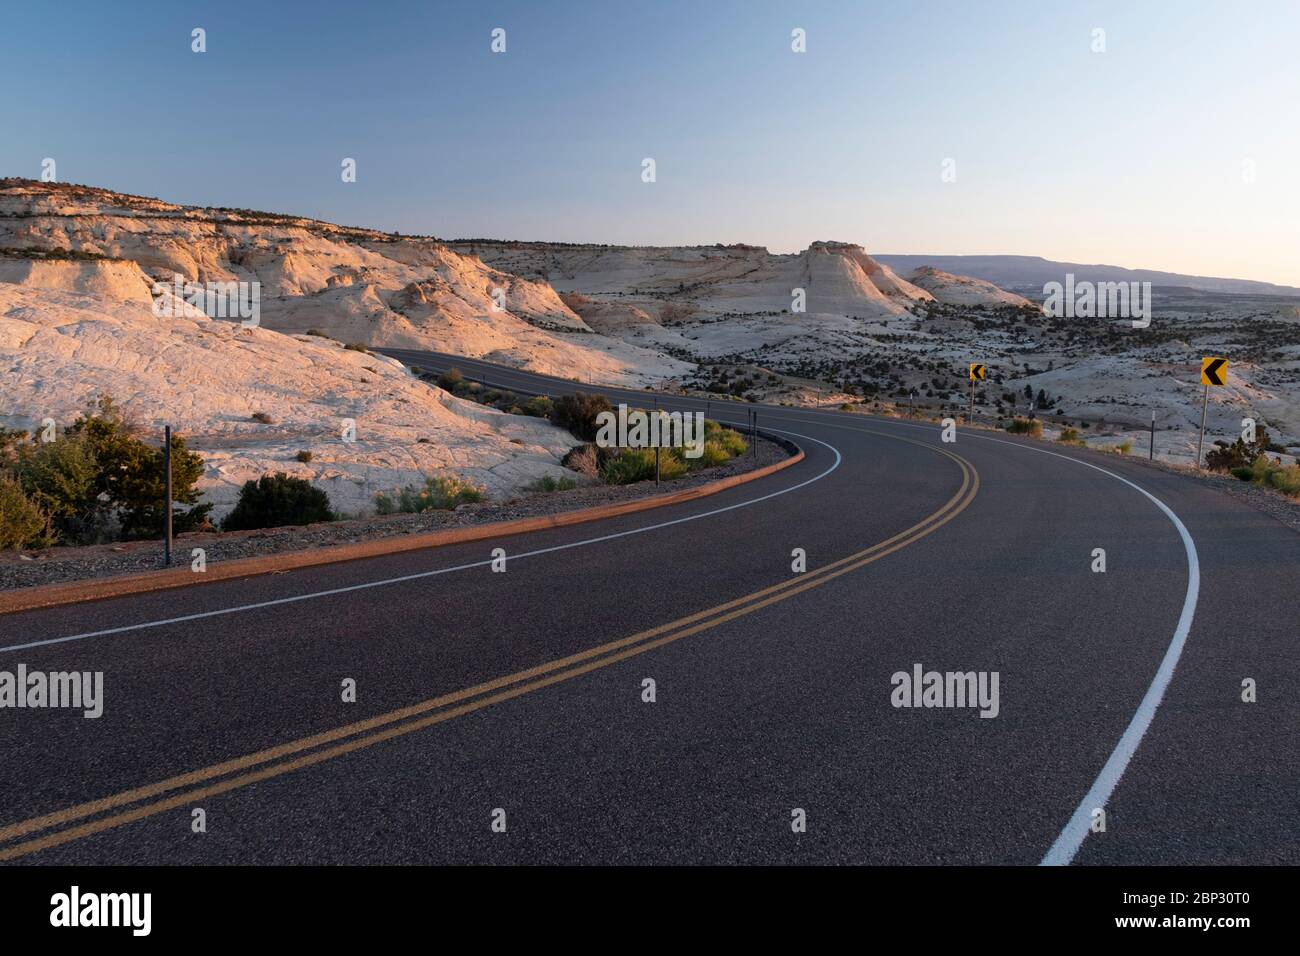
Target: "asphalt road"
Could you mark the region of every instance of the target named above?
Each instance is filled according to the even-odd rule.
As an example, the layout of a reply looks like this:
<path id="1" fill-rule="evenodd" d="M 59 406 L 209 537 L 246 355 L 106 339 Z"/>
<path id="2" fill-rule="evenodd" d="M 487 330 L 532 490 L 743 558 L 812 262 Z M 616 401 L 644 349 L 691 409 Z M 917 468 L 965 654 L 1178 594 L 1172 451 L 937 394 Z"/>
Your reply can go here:
<path id="1" fill-rule="evenodd" d="M 0 617 L 0 670 L 103 671 L 104 715 L 94 720 L 68 710 L 0 710 L 0 747 L 9 770 L 0 781 L 0 859 L 20 863 L 800 863 L 1300 863 L 1297 645 L 1300 536 L 1264 514 L 1195 481 L 1128 461 L 962 428 L 949 445 L 934 426 L 831 412 L 760 407 L 758 424 L 797 441 L 807 460 L 771 477 L 688 504 L 554 531 Z M 998 674 L 997 716 L 969 707 L 894 707 L 892 674 L 925 670 Z M 533 391 L 574 390 L 573 384 L 431 353 L 394 352 L 424 369 L 456 368 L 494 384 Z M 745 423 L 745 405 L 712 402 L 712 417 Z M 703 400 L 661 398 L 664 408 L 704 409 Z M 492 549 L 506 550 L 506 572 L 491 570 Z M 794 548 L 806 550 L 807 571 L 791 571 Z M 1095 548 L 1106 550 L 1106 572 L 1092 572 Z M 1093 832 L 1093 807 L 1105 809 L 1105 832 Z M 1245 678 L 1256 683 L 1257 702 L 1242 702 Z M 356 702 L 342 701 L 344 680 L 356 681 Z M 204 810 L 206 832 L 194 833 L 195 809 Z"/>

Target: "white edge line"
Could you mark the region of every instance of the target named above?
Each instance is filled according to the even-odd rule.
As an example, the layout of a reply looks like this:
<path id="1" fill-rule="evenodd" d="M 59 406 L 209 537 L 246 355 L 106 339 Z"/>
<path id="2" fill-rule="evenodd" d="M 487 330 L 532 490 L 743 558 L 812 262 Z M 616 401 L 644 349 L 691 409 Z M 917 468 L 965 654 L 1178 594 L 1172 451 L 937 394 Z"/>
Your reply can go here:
<path id="1" fill-rule="evenodd" d="M 1053 456 L 1094 469 L 1132 487 L 1154 503 L 1169 519 L 1177 530 L 1184 545 L 1188 567 L 1188 583 L 1180 616 L 1174 633 L 1155 675 L 1135 713 L 1091 787 L 1040 862 L 1040 866 L 1065 866 L 1071 863 L 1090 832 L 1093 811 L 1105 807 L 1150 725 L 1175 671 L 1192 625 L 1199 595 L 1200 574 L 1198 553 L 1189 531 L 1173 510 L 1157 497 L 1127 478 L 1087 461 L 1033 446 L 982 435 L 968 434 L 972 437 Z M 928 428 L 914 423 L 896 422 L 911 427 Z"/>
<path id="2" fill-rule="evenodd" d="M 491 564 L 492 558 L 466 564 L 337 588 L 175 617 L 19 644 L 0 647 L 0 654 L 112 635 L 297 602 L 441 575 Z M 709 511 L 638 528 L 507 556 L 510 561 L 590 545 L 717 515 L 739 508 L 756 504 L 797 490 L 824 478 L 840 466 L 842 457 L 838 449 L 826 442 L 802 434 L 764 426 L 766 430 L 814 442 L 828 448 L 835 456 L 834 462 L 820 474 L 792 486 L 758 497 Z"/>

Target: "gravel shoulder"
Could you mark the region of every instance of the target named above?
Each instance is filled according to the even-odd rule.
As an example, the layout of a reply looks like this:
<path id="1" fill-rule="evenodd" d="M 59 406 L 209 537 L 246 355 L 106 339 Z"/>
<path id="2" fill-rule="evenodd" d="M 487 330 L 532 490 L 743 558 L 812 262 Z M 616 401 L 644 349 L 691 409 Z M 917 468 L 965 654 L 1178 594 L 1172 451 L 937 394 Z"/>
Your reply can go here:
<path id="1" fill-rule="evenodd" d="M 303 526 L 232 532 L 207 532 L 179 535 L 175 540 L 173 566 L 185 566 L 191 562 L 191 549 L 203 548 L 207 564 L 281 553 L 547 515 L 681 491 L 770 465 L 789 457 L 791 453 L 779 443 L 760 436 L 753 452 L 655 487 L 654 481 L 618 486 L 587 484 L 571 490 L 532 494 L 504 500 L 462 506 L 453 511 L 380 516 Z M 163 567 L 163 547 L 160 541 L 140 541 L 78 547 L 57 547 L 36 551 L 0 552 L 0 591 L 155 570 Z"/>

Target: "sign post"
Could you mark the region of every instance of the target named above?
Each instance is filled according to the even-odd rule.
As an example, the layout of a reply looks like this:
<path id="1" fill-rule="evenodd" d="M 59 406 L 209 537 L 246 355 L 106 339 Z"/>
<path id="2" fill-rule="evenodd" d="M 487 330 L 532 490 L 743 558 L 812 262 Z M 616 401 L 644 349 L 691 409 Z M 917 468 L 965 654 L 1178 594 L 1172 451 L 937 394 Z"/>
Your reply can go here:
<path id="1" fill-rule="evenodd" d="M 1201 381 L 1204 388 L 1202 414 L 1197 450 L 1197 468 L 1202 467 L 1202 451 L 1208 400 L 1208 389 L 1212 386 L 1218 387 L 1226 385 L 1227 378 L 1228 360 L 1222 357 L 1209 356 L 1202 359 Z"/>
<path id="2" fill-rule="evenodd" d="M 172 476 L 171 433 L 170 425 L 164 425 L 164 468 L 165 472 L 164 531 L 164 567 L 170 567 L 172 562 L 173 528 L 172 502 L 173 496 L 173 480 Z"/>
<path id="3" fill-rule="evenodd" d="M 968 414 L 967 425 L 973 424 L 974 418 L 974 390 L 976 381 L 984 381 L 986 374 L 986 368 L 984 364 L 976 363 L 970 363 L 969 368 L 970 392 L 970 408 Z"/>

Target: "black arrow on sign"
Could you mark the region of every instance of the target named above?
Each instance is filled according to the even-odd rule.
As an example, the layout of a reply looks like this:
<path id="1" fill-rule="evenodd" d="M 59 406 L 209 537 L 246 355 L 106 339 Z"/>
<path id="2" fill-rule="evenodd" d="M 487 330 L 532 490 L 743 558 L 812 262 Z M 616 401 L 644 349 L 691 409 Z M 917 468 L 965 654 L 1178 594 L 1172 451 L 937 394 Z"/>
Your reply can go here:
<path id="1" fill-rule="evenodd" d="M 1220 386 L 1225 384 L 1221 371 L 1223 367 L 1226 363 L 1226 359 L 1220 358 L 1216 358 L 1207 365 L 1204 371 L 1207 378 L 1214 384 Z"/>

